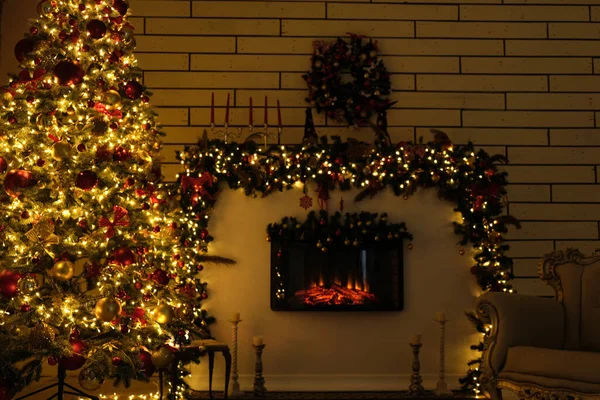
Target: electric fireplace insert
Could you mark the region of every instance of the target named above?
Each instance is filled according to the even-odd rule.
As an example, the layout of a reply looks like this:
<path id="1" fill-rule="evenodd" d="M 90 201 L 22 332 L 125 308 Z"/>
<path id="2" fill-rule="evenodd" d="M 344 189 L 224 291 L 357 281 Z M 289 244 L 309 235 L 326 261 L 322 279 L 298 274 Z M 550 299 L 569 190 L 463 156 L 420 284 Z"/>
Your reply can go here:
<path id="1" fill-rule="evenodd" d="M 403 309 L 403 241 L 375 242 L 359 246 L 331 245 L 324 251 L 314 245 L 313 241 L 295 240 L 271 241 L 271 308 L 275 311 L 398 311 Z"/>

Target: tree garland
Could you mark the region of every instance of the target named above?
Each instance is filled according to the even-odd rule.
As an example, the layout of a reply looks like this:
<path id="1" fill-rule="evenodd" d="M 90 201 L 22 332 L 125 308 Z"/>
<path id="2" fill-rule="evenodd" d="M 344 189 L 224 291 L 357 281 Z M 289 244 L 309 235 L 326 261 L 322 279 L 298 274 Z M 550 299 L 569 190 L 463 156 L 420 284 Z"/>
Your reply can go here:
<path id="1" fill-rule="evenodd" d="M 329 118 L 333 118 L 339 121 L 345 120 L 349 125 L 363 125 L 367 124 L 374 111 L 379 111 L 385 108 L 389 100 L 381 96 L 390 94 L 391 87 L 390 76 L 382 61 L 377 55 L 377 43 L 372 41 L 364 42 L 365 37 L 350 33 L 350 44 L 341 38 L 332 43 L 326 43 L 322 41 L 313 41 L 313 54 L 311 58 L 311 68 L 303 77 L 307 83 L 309 91 L 306 101 L 315 106 L 318 112 L 324 110 Z M 353 81 L 344 83 L 342 79 L 342 73 L 349 73 Z"/>
<path id="2" fill-rule="evenodd" d="M 329 190 L 362 189 L 354 201 L 374 196 L 388 187 L 397 195 L 406 199 L 419 188 L 437 188 L 440 198 L 453 202 L 456 206 L 454 210 L 462 215 L 462 223 L 454 222 L 454 231 L 460 238 L 460 246 L 471 245 L 474 250 L 474 263 L 471 270 L 482 290 L 514 292 L 509 282 L 512 277 L 512 260 L 504 254 L 509 248 L 503 238 L 510 224 L 520 228 L 517 220 L 503 213 L 506 202 L 507 172 L 498 172 L 497 165 L 506 161 L 502 155 L 489 156 L 484 150 L 475 151 L 473 145 L 454 146 L 443 132 L 432 130 L 435 136 L 434 140 L 427 143 L 402 142 L 392 147 L 387 132 L 384 112 L 374 128 L 377 134 L 376 145 L 350 140 L 345 142 L 334 136 L 331 144 L 325 136 L 317 142 L 310 137 L 302 145 L 274 146 L 265 149 L 259 148 L 254 142 L 226 143 L 220 140 L 208 140 L 206 133 L 196 146 L 186 146 L 183 152 L 177 152 L 177 158 L 185 167 L 185 172 L 178 176 L 178 183 L 182 189 L 181 206 L 188 214 L 190 223 L 188 240 L 204 241 L 209 237 L 207 229 L 210 213 L 215 204 L 218 187 L 221 183 L 232 189 L 243 188 L 246 195 L 263 197 L 277 191 L 292 189 L 298 181 L 303 184 L 314 183 L 319 189 L 319 199 L 326 201 Z M 461 380 L 464 389 L 473 389 L 478 394 L 477 382 L 481 358 L 470 361 L 467 376 Z M 484 326 L 469 313 L 479 332 L 485 333 Z M 475 350 L 482 350 L 483 342 L 470 347 Z"/>

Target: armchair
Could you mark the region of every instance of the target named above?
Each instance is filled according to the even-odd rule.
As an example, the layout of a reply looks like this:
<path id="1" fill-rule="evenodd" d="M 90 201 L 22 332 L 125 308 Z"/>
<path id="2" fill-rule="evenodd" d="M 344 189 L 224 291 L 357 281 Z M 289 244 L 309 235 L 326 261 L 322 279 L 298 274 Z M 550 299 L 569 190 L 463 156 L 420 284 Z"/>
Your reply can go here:
<path id="1" fill-rule="evenodd" d="M 501 400 L 501 389 L 512 390 L 521 399 L 557 400 L 600 399 L 600 252 L 588 258 L 575 249 L 548 253 L 539 263 L 540 278 L 555 289 L 556 298 L 546 298 L 494 292 L 485 293 L 477 299 L 477 313 L 484 323 L 488 325 L 489 331 L 484 347 L 480 384 L 486 394 L 493 400 Z"/>

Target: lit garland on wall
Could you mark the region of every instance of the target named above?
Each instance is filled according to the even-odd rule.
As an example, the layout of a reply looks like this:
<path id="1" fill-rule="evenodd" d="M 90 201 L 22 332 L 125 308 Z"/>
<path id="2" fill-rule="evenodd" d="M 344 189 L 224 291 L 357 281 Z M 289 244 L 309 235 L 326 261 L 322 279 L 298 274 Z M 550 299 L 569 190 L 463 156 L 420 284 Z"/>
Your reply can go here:
<path id="1" fill-rule="evenodd" d="M 455 233 L 460 236 L 460 246 L 473 245 L 475 265 L 470 269 L 482 290 L 513 292 L 510 284 L 512 260 L 504 254 L 509 247 L 502 242 L 509 225 L 519 225 L 514 218 L 502 214 L 507 201 L 506 196 L 507 173 L 497 171 L 496 164 L 506 160 L 501 155 L 491 156 L 482 150 L 475 152 L 473 145 L 453 146 L 443 132 L 434 131 L 435 140 L 426 144 L 400 143 L 395 146 L 380 144 L 375 146 L 353 141 L 343 142 L 336 136 L 330 144 L 324 136 L 319 142 L 306 140 L 302 145 L 274 146 L 264 150 L 253 142 L 235 143 L 203 139 L 195 146 L 188 146 L 176 155 L 186 171 L 177 177 L 181 185 L 187 187 L 181 203 L 194 221 L 191 231 L 198 236 L 208 226 L 209 214 L 216 202 L 216 189 L 221 182 L 232 189 L 243 189 L 246 195 L 263 197 L 277 191 L 291 189 L 298 183 L 315 183 L 319 189 L 319 197 L 327 199 L 327 192 L 334 189 L 347 190 L 354 188 L 362 189 L 356 200 L 372 196 L 388 187 L 397 195 L 406 198 L 420 188 L 437 188 L 440 197 L 456 204 L 455 210 L 462 215 L 462 223 L 455 223 Z M 470 362 L 468 376 L 461 381 L 464 388 L 473 388 L 477 394 L 478 360 Z M 482 349 L 480 344 L 473 349 Z"/>

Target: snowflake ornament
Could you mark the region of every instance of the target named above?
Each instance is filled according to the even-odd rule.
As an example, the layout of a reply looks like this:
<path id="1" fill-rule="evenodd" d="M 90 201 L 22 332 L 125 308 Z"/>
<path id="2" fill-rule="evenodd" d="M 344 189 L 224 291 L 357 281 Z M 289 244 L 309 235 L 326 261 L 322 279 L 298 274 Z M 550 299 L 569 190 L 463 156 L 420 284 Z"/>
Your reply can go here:
<path id="1" fill-rule="evenodd" d="M 300 207 L 306 210 L 310 209 L 313 205 L 313 201 L 311 197 L 305 194 L 305 195 L 301 197 L 299 203 L 300 203 Z"/>

